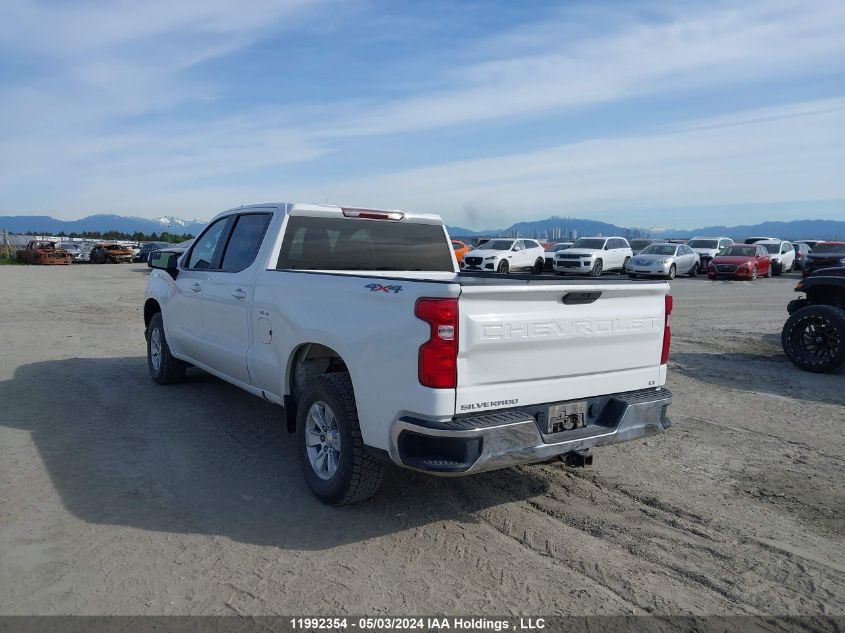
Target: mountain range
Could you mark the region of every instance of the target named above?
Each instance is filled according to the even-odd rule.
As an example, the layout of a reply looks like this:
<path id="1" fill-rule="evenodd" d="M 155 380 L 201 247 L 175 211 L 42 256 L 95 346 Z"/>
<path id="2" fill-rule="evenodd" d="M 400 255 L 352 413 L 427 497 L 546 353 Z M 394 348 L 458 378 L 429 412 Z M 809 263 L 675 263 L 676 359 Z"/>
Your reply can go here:
<path id="1" fill-rule="evenodd" d="M 47 216 L 0 216 L 0 231 L 5 230 L 11 233 L 24 233 L 30 231 L 52 236 L 63 231 L 65 234 L 80 233 L 87 231 L 98 232 L 116 231 L 129 234 L 140 232 L 145 234 L 160 233 L 164 231 L 181 234 L 188 233 L 195 235 L 208 223 L 200 220 L 186 220 L 175 217 L 163 217 L 155 219 L 122 216 L 113 214 L 97 214 L 74 220 L 62 220 Z"/>
<path id="2" fill-rule="evenodd" d="M 710 226 L 689 230 L 660 227 L 647 228 L 639 227 L 625 227 L 594 220 L 556 216 L 541 220 L 517 222 L 506 228 L 473 230 L 457 226 L 448 226 L 449 234 L 455 237 L 494 236 L 520 236 L 547 239 L 565 239 L 573 230 L 579 236 L 601 235 L 644 236 L 667 238 L 688 238 L 698 235 L 744 238 L 752 236 L 775 236 L 787 239 L 800 239 L 845 240 L 845 221 L 820 219 L 764 222 L 758 224 L 734 226 Z M 176 217 L 162 217 L 155 219 L 123 216 L 112 214 L 97 214 L 74 220 L 62 220 L 47 216 L 0 216 L 0 231 L 6 230 L 12 233 L 38 232 L 44 234 L 52 234 L 91 231 L 117 231 L 129 234 L 139 232 L 147 234 L 163 232 L 198 234 L 207 223 L 200 220 L 187 220 Z"/>

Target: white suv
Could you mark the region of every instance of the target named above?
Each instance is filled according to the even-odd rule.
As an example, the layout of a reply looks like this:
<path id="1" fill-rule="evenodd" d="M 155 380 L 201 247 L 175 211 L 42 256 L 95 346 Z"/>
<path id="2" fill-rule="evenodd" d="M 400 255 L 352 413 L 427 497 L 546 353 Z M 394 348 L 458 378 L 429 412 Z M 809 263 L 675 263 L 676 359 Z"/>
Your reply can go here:
<path id="1" fill-rule="evenodd" d="M 724 249 L 730 246 L 734 245 L 734 240 L 727 237 L 693 237 L 686 245 L 699 255 L 700 261 L 700 270 L 706 272 L 708 268 L 710 261 Z"/>
<path id="2" fill-rule="evenodd" d="M 779 275 L 784 272 L 791 272 L 795 266 L 795 252 L 793 244 L 791 242 L 778 239 L 771 239 L 756 242 L 757 245 L 761 245 L 767 250 L 771 257 L 772 263 L 772 274 Z"/>
<path id="3" fill-rule="evenodd" d="M 504 274 L 517 270 L 530 270 L 537 274 L 542 273 L 545 252 L 542 246 L 536 241 L 527 239 L 510 239 L 496 238 L 486 242 L 480 247 L 466 254 L 460 263 L 463 271 L 493 271 Z"/>
<path id="4" fill-rule="evenodd" d="M 554 267 L 555 273 L 560 275 L 569 273 L 580 274 L 588 274 L 595 277 L 600 276 L 604 271 L 613 270 L 624 272 L 628 261 L 632 256 L 632 250 L 627 240 L 620 237 L 590 237 L 577 239 L 570 248 L 555 254 Z"/>

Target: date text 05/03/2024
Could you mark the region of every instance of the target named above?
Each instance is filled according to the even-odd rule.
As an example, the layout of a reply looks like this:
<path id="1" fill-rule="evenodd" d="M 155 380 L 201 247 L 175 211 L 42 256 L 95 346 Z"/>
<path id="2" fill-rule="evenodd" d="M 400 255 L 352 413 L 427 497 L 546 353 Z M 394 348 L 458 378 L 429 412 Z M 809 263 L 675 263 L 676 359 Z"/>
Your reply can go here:
<path id="1" fill-rule="evenodd" d="M 493 631 L 518 630 L 544 630 L 546 624 L 544 618 L 534 618 L 520 617 L 513 620 L 506 618 L 499 619 L 466 617 L 364 617 L 360 618 L 298 617 L 289 620 L 293 630 L 353 629 L 390 631 L 407 630 L 428 630 Z"/>

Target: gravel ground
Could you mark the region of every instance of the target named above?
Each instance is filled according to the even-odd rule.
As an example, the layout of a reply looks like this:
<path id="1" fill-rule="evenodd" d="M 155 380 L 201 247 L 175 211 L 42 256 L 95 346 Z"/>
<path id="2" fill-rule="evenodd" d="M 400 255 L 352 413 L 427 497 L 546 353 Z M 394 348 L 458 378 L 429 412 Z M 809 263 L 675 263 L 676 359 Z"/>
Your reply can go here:
<path id="1" fill-rule="evenodd" d="M 399 470 L 390 471 L 380 496 L 367 503 L 340 509 L 325 508 L 308 493 L 300 474 L 291 438 L 281 426 L 281 410 L 196 370 L 181 386 L 157 387 L 147 375 L 140 308 L 147 270 L 136 265 L 79 267 L 0 267 L 0 272 L 0 515 L 0 614 L 494 614 L 764 614 L 828 616 L 845 614 L 845 549 L 843 545 L 845 372 L 817 376 L 799 371 L 783 356 L 778 339 L 796 276 L 744 282 L 711 282 L 702 278 L 676 280 L 669 386 L 675 394 L 672 430 L 663 436 L 597 450 L 593 468 L 571 470 L 559 464 L 524 467 L 461 479 L 437 479 Z"/>

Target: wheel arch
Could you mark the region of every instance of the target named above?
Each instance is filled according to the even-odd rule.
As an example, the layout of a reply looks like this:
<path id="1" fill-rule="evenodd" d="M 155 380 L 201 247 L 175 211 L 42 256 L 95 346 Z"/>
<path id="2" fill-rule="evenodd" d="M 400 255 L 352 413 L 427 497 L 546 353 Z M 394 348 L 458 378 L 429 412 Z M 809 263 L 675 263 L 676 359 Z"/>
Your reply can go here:
<path id="1" fill-rule="evenodd" d="M 315 377 L 326 373 L 349 372 L 349 366 L 339 352 L 329 346 L 315 342 L 306 342 L 297 346 L 290 355 L 283 385 L 284 403 L 286 418 L 287 430 L 291 433 L 296 431 L 296 413 L 299 396 L 307 383 Z"/>
<path id="2" fill-rule="evenodd" d="M 145 301 L 144 308 L 144 320 L 145 328 L 148 327 L 151 320 L 156 313 L 162 312 L 161 306 L 157 300 L 153 298 L 150 298 Z"/>

